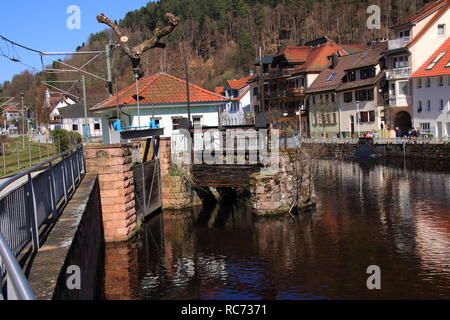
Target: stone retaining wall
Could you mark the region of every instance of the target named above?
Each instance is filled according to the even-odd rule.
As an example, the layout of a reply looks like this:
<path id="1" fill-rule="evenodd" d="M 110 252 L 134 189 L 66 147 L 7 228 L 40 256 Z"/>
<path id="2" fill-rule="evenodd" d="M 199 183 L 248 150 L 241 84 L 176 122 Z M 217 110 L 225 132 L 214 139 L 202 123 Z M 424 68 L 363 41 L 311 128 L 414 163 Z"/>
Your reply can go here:
<path id="1" fill-rule="evenodd" d="M 280 153 L 280 171 L 270 175 L 266 175 L 259 173 L 252 176 L 250 189 L 251 195 L 251 202 L 254 213 L 261 216 L 272 215 L 287 214 L 293 209 L 300 211 L 313 207 L 313 202 L 314 188 L 311 173 L 311 159 L 310 155 L 301 150 L 288 150 Z"/>

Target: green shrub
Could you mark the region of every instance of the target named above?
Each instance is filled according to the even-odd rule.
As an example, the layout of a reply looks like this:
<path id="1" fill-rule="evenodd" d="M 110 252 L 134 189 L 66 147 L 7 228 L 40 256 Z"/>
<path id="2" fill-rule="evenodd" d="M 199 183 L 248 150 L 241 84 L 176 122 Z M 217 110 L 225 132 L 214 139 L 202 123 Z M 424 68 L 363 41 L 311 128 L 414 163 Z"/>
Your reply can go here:
<path id="1" fill-rule="evenodd" d="M 72 132 L 68 132 L 69 142 L 71 146 L 76 146 L 82 143 L 83 142 L 83 138 L 81 134 L 80 133 L 75 131 L 70 131 Z"/>

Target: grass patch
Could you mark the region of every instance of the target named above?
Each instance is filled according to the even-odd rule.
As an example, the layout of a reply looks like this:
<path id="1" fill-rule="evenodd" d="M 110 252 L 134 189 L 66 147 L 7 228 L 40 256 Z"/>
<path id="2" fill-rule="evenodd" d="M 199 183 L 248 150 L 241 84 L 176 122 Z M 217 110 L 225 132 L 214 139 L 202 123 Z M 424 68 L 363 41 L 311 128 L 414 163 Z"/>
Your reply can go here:
<path id="1" fill-rule="evenodd" d="M 5 155 L 2 154 L 3 150 L 2 145 L 0 145 L 0 176 L 3 177 L 10 176 L 19 173 L 47 160 L 52 158 L 59 153 L 56 146 L 50 143 L 48 145 L 44 143 L 30 143 L 26 140 L 24 149 L 22 138 L 17 138 L 15 139 L 9 139 L 5 144 Z M 30 154 L 31 156 L 31 166 L 30 163 Z"/>

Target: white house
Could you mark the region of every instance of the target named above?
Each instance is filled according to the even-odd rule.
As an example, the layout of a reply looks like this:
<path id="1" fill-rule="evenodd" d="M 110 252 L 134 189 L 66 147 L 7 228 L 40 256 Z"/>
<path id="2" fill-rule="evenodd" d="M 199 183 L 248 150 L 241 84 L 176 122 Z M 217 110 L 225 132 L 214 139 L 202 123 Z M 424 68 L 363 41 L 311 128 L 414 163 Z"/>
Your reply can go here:
<path id="1" fill-rule="evenodd" d="M 100 116 L 103 135 L 103 144 L 120 143 L 120 134 L 114 130 L 114 124 L 119 117 L 123 127 L 142 127 L 147 128 L 153 119 L 164 131 L 164 137 L 171 137 L 172 133 L 180 128 L 181 119 L 188 118 L 186 81 L 165 73 L 160 73 L 139 79 L 139 91 L 137 95 L 135 82 L 112 97 L 90 109 Z M 219 127 L 219 108 L 229 102 L 225 97 L 190 83 L 190 98 L 191 120 L 194 126 L 199 125 L 206 127 Z M 138 96 L 140 102 L 138 109 L 137 105 Z"/>
<path id="2" fill-rule="evenodd" d="M 66 95 L 62 95 L 55 97 L 51 97 L 49 90 L 47 88 L 45 95 L 45 107 L 48 108 L 49 120 L 50 121 L 49 125 L 49 129 L 52 130 L 62 128 L 62 120 L 60 114 L 60 109 L 77 103 L 74 98 L 72 98 Z M 41 128 L 44 129 L 44 127 Z"/>
<path id="3" fill-rule="evenodd" d="M 228 80 L 223 90 L 224 95 L 230 102 L 223 106 L 220 110 L 221 125 L 226 126 L 238 126 L 242 125 L 253 124 L 253 119 L 250 114 L 254 112 L 251 107 L 251 99 L 250 82 L 254 79 L 253 75 L 235 80 Z M 217 93 L 219 88 L 222 89 L 222 87 L 215 88 Z"/>
<path id="4" fill-rule="evenodd" d="M 22 125 L 18 122 L 22 121 L 23 113 L 22 109 L 18 106 L 5 106 L 2 113 L 5 122 L 4 127 L 8 130 L 8 134 L 11 135 L 18 134 L 18 128 Z"/>
<path id="5" fill-rule="evenodd" d="M 412 76 L 414 89 L 413 100 L 415 104 L 413 110 L 414 127 L 421 129 L 422 134 L 430 134 L 437 138 L 450 137 L 450 37 L 445 41 Z"/>
<path id="6" fill-rule="evenodd" d="M 74 131 L 79 132 L 83 137 L 83 128 L 86 121 L 83 103 L 79 103 L 71 105 L 65 107 L 59 108 L 59 112 L 61 119 L 61 128 L 70 131 Z M 102 131 L 101 120 L 99 116 L 90 111 L 88 113 L 87 122 L 89 126 L 90 134 L 91 139 L 102 139 Z"/>
<path id="7" fill-rule="evenodd" d="M 417 101 L 413 101 L 414 92 L 416 88 L 410 80 L 410 76 L 428 59 L 430 53 L 438 49 L 443 43 L 449 35 L 450 21 L 450 0 L 438 0 L 429 3 L 415 12 L 415 13 L 392 27 L 395 33 L 395 39 L 389 41 L 388 51 L 386 52 L 387 64 L 387 70 L 386 75 L 389 82 L 389 107 L 386 115 L 388 122 L 388 126 L 392 128 L 399 127 L 405 135 L 412 124 L 413 109 L 416 108 Z"/>

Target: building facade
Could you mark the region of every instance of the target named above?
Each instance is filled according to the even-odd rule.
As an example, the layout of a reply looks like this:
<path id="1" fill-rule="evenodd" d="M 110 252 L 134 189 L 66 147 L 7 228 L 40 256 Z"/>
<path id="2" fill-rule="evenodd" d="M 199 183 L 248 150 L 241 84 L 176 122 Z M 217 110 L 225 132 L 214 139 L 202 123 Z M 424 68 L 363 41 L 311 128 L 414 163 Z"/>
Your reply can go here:
<path id="1" fill-rule="evenodd" d="M 392 28 L 395 34 L 395 39 L 389 41 L 389 45 L 386 53 L 387 69 L 386 76 L 389 83 L 389 107 L 386 115 L 389 128 L 399 127 L 405 135 L 413 124 L 414 109 L 417 102 L 413 99 L 416 88 L 410 80 L 411 75 L 428 59 L 430 52 L 433 52 L 439 48 L 448 36 L 450 21 L 450 0 L 437 0 L 428 4 L 409 17 L 400 22 Z"/>
<path id="2" fill-rule="evenodd" d="M 421 133 L 433 136 L 439 138 L 448 138 L 450 135 L 450 37 L 448 37 L 444 44 L 430 56 L 427 60 L 412 76 L 412 84 L 414 87 L 413 102 L 414 100 L 413 113 L 414 128 L 420 128 Z"/>
<path id="3" fill-rule="evenodd" d="M 352 54 L 340 57 L 336 55 L 330 56 L 328 65 L 307 90 L 310 121 L 310 132 L 312 137 L 323 137 L 327 138 L 336 137 L 356 137 L 369 132 L 381 135 L 386 127 L 384 120 L 385 101 L 383 93 L 385 89 L 385 76 L 384 52 L 387 47 L 387 42 L 374 42 L 367 45 L 362 52 Z"/>

